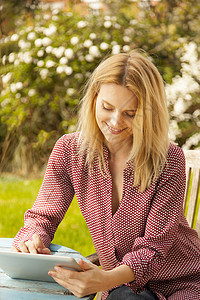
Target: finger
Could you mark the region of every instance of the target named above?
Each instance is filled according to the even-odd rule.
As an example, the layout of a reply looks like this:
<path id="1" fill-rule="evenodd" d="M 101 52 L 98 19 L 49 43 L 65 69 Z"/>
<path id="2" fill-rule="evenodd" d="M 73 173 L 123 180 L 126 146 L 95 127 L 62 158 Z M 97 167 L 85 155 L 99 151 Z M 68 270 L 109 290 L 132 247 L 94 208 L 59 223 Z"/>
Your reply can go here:
<path id="1" fill-rule="evenodd" d="M 37 249 L 38 253 L 43 254 L 50 255 L 51 253 L 50 249 L 48 248 L 39 248 Z"/>
<path id="2" fill-rule="evenodd" d="M 29 249 L 28 248 L 24 242 L 20 242 L 19 247 L 20 252 L 29 253 Z"/>
<path id="3" fill-rule="evenodd" d="M 37 251 L 33 242 L 34 241 L 28 240 L 29 241 L 25 242 L 25 244 L 27 247 L 30 253 L 35 254 L 37 254 Z"/>
<path id="4" fill-rule="evenodd" d="M 11 250 L 11 252 L 20 252 L 20 250 L 15 247 L 12 247 Z"/>
<path id="5" fill-rule="evenodd" d="M 32 237 L 32 240 L 34 244 L 35 248 L 36 249 L 41 248 L 45 248 L 45 246 L 41 238 L 38 234 L 34 234 Z"/>
<path id="6" fill-rule="evenodd" d="M 88 263 L 82 259 L 80 259 L 78 263 L 81 268 L 86 271 L 86 270 L 90 270 L 96 268 L 96 267 L 99 268 L 97 266 L 91 263 Z"/>

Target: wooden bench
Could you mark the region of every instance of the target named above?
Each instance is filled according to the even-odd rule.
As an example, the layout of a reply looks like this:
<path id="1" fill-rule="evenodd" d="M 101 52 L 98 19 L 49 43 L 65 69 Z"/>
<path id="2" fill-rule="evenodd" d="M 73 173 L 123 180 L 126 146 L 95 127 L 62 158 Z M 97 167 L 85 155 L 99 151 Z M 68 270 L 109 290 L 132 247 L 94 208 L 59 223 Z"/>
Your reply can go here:
<path id="1" fill-rule="evenodd" d="M 184 209 L 187 220 L 190 226 L 195 229 L 198 233 L 200 239 L 200 206 L 198 202 L 198 199 L 200 187 L 200 150 L 185 150 L 184 152 L 186 160 L 186 176 L 187 176 L 185 197 L 184 202 Z"/>

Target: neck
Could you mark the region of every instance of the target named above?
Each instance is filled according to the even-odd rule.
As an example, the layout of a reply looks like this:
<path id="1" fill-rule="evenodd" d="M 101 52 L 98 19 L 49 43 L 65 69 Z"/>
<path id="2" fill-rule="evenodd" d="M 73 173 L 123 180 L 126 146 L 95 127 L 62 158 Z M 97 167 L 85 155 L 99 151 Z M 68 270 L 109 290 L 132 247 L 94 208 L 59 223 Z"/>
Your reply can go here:
<path id="1" fill-rule="evenodd" d="M 123 157 L 127 161 L 130 154 L 132 146 L 132 141 L 130 142 L 127 141 L 122 144 L 121 143 L 115 144 L 109 145 L 111 144 L 106 144 L 107 148 L 108 147 L 110 154 L 110 159 L 113 160 L 119 159 Z"/>

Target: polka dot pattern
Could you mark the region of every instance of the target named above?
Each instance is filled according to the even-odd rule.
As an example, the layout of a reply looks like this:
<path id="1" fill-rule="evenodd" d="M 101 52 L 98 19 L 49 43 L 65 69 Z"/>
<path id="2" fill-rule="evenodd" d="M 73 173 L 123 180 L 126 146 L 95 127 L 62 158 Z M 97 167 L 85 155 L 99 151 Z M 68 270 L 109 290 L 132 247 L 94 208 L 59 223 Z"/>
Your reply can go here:
<path id="1" fill-rule="evenodd" d="M 12 245 L 17 246 L 20 241 L 25 241 L 31 238 L 34 233 L 40 234 L 46 246 L 48 247 L 59 224 L 62 220 L 75 194 L 81 210 L 90 231 L 103 270 L 110 270 L 122 264 L 128 265 L 135 272 L 136 280 L 126 284 L 137 293 L 142 291 L 147 284 L 160 300 L 168 299 L 195 300 L 200 299 L 200 241 L 195 231 L 189 227 L 183 212 L 183 202 L 185 186 L 185 158 L 182 150 L 177 146 L 170 144 L 166 166 L 158 179 L 152 183 L 150 187 L 143 192 L 139 192 L 137 187 L 132 187 L 134 172 L 129 163 L 124 170 L 124 186 L 122 199 L 119 208 L 113 216 L 111 204 L 112 194 L 112 180 L 108 165 L 108 149 L 104 147 L 104 154 L 108 176 L 103 176 L 100 170 L 97 157 L 94 161 L 94 168 L 91 172 L 85 162 L 85 156 L 79 151 L 78 138 L 79 132 L 62 136 L 56 144 L 50 157 L 44 179 L 37 198 L 32 208 L 25 213 L 24 227 L 18 233 Z M 103 299 L 107 298 L 108 292 L 103 292 Z"/>

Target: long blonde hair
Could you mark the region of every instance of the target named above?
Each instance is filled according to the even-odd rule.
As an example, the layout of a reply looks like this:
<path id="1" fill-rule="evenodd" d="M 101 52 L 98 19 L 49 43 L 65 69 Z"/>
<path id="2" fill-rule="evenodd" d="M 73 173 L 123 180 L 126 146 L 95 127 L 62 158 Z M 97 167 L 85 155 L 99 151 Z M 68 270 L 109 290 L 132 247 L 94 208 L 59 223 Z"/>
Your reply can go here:
<path id="1" fill-rule="evenodd" d="M 122 85 L 126 87 L 135 94 L 138 100 L 138 105 L 135 117 L 133 120 L 133 134 L 134 140 L 129 159 L 132 163 L 134 170 L 134 179 L 133 186 L 139 185 L 139 191 L 144 191 L 151 183 L 155 179 L 159 176 L 166 162 L 167 151 L 169 146 L 168 131 L 169 121 L 164 84 L 161 76 L 154 64 L 144 55 L 137 50 L 134 50 L 129 53 L 122 53 L 111 56 L 102 62 L 94 71 L 86 86 L 85 96 L 82 98 L 79 114 L 78 130 L 81 132 L 82 148 L 87 154 L 87 161 L 91 167 L 94 160 L 95 155 L 98 155 L 100 167 L 105 166 L 103 154 L 103 136 L 97 124 L 95 114 L 96 99 L 102 84 L 111 83 Z"/>

